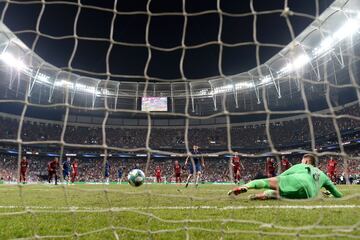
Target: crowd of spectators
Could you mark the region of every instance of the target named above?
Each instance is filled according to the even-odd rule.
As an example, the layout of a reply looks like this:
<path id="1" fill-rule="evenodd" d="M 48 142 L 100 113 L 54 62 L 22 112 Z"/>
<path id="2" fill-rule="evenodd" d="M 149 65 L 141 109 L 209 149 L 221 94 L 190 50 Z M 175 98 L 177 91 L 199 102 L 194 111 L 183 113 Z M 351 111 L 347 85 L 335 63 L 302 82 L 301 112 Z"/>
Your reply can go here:
<path id="1" fill-rule="evenodd" d="M 360 121 L 355 119 L 360 116 L 360 109 L 358 103 L 335 112 L 333 116 L 328 113 L 321 116 L 304 117 L 291 120 L 272 122 L 269 126 L 270 137 L 266 134 L 267 128 L 265 124 L 250 124 L 239 126 L 232 125 L 230 131 L 231 146 L 246 148 L 269 148 L 270 140 L 277 149 L 289 146 L 296 147 L 300 144 L 309 143 L 314 140 L 316 146 L 338 143 L 337 132 L 340 132 L 340 138 L 342 142 L 360 138 Z M 97 146 L 101 149 L 105 143 L 108 147 L 126 148 L 145 148 L 148 132 L 147 128 L 128 128 L 119 126 L 115 127 L 106 126 L 105 131 L 99 126 L 77 126 L 68 124 L 65 130 L 63 141 L 69 144 Z M 29 121 L 25 120 L 20 125 L 18 120 L 10 118 L 0 117 L 0 139 L 4 147 L 8 146 L 7 140 L 17 140 L 19 126 L 23 126 L 19 135 L 22 141 L 32 141 L 45 143 L 49 140 L 49 144 L 62 140 L 63 126 L 59 124 Z M 137 164 L 147 172 L 148 176 L 153 175 L 156 166 L 160 166 L 164 177 L 168 178 L 172 176 L 174 158 L 159 158 L 151 159 L 148 164 L 145 158 L 108 158 L 111 168 L 112 179 L 116 180 L 119 167 L 123 169 L 124 175 Z M 224 126 L 220 127 L 197 128 L 193 127 L 188 129 L 188 145 L 197 144 L 202 149 L 210 149 L 214 146 L 221 146 L 227 149 L 228 142 L 228 129 Z M 168 151 L 174 151 L 176 147 L 185 147 L 185 128 L 165 128 L 153 127 L 150 132 L 149 145 L 152 149 L 167 148 Z M 219 182 L 230 181 L 229 158 L 207 158 L 203 176 L 203 181 Z M 102 175 L 104 163 L 104 158 L 79 158 L 79 181 L 92 182 L 102 181 Z M 16 180 L 18 165 L 18 159 L 16 155 L 2 154 L 0 158 L 0 177 L 7 180 Z M 242 173 L 244 180 L 252 179 L 259 175 L 263 174 L 265 163 L 265 158 L 243 158 L 242 162 L 244 166 Z M 30 159 L 29 177 L 31 181 L 37 181 L 47 174 L 47 164 L 51 158 L 32 155 Z M 349 160 L 349 174 L 359 174 L 359 162 Z M 294 163 L 299 161 L 298 156 L 289 156 L 289 160 Z M 325 165 L 324 158 L 320 158 L 320 166 L 323 170 Z M 359 152 L 352 150 L 349 156 L 358 156 Z M 341 163 L 338 168 L 340 173 L 345 172 Z M 185 159 L 179 158 L 178 160 L 183 163 Z M 29 145 L 22 145 L 25 150 Z M 339 163 L 344 162 L 340 157 Z"/>
<path id="2" fill-rule="evenodd" d="M 231 146 L 246 148 L 265 148 L 270 146 L 270 140 L 276 148 L 283 148 L 300 144 L 310 144 L 313 138 L 317 146 L 325 142 L 332 143 L 338 143 L 336 125 L 340 133 L 340 137 L 343 142 L 359 137 L 360 133 L 360 121 L 353 118 L 360 117 L 360 109 L 358 103 L 339 111 L 334 115 L 344 117 L 334 117 L 329 114 L 324 114 L 322 117 L 316 116 L 310 118 L 304 117 L 292 120 L 272 122 L 269 126 L 269 137 L 266 133 L 266 124 L 251 124 L 239 126 L 232 125 L 230 131 Z M 108 147 L 127 148 L 145 148 L 148 132 L 148 128 L 130 128 L 106 126 L 104 133 L 101 126 L 77 126 L 68 124 L 65 130 L 64 137 L 64 141 L 69 144 L 96 145 L 103 145 L 105 142 Z M 216 146 L 228 146 L 228 132 L 226 126 L 219 127 L 197 128 L 193 127 L 188 129 L 188 140 L 189 146 L 196 144 L 206 149 Z M 24 141 L 60 141 L 63 129 L 62 125 L 50 123 L 46 123 L 23 121 L 20 137 Z M 170 148 L 177 147 L 184 147 L 185 141 L 185 128 L 159 128 L 153 127 L 150 132 L 149 145 L 152 149 Z M 8 118 L 0 117 L 0 139 L 17 139 L 19 123 L 17 120 Z M 311 132 L 310 123 L 312 124 L 313 133 Z"/>

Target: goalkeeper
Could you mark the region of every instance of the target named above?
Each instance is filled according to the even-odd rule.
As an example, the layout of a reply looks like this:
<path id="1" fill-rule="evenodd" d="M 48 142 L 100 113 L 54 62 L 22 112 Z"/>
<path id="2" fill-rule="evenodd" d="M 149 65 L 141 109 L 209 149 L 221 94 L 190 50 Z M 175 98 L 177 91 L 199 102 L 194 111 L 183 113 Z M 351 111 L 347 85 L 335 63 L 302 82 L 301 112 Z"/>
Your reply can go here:
<path id="1" fill-rule="evenodd" d="M 235 188 L 228 192 L 228 196 L 232 194 L 237 195 L 246 192 L 250 189 L 269 189 L 261 193 L 252 195 L 248 198 L 252 200 L 280 199 L 278 198 L 301 199 L 305 199 L 317 197 L 321 188 L 324 187 L 327 191 L 323 192 L 323 194 L 328 195 L 332 194 L 334 197 L 339 198 L 343 196 L 337 189 L 330 179 L 319 169 L 315 167 L 315 157 L 310 154 L 304 154 L 301 164 L 295 165 L 278 176 L 270 178 L 257 180 L 252 181 L 240 187 Z"/>

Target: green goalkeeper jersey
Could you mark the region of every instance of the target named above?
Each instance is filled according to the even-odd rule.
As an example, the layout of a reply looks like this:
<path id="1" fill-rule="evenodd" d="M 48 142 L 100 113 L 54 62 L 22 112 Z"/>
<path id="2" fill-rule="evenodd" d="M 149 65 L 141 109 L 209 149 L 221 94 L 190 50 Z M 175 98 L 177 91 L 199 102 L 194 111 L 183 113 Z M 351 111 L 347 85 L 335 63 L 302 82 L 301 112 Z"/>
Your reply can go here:
<path id="1" fill-rule="evenodd" d="M 338 191 L 334 184 L 330 180 L 325 173 L 324 173 L 319 169 L 311 165 L 305 164 L 297 164 L 287 170 L 277 177 L 279 186 L 280 195 L 285 198 L 302 199 L 307 198 L 311 198 L 316 197 L 319 193 L 320 189 L 323 187 L 329 191 L 333 196 L 338 198 L 342 197 L 342 193 Z"/>

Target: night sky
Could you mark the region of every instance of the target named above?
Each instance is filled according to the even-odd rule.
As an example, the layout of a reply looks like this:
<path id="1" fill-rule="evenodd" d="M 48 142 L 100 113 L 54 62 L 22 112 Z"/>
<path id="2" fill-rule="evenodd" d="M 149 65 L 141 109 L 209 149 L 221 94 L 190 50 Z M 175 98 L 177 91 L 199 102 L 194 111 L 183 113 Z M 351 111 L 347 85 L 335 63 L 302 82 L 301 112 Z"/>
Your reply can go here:
<path id="1" fill-rule="evenodd" d="M 148 16 L 141 11 L 146 11 L 148 0 L 119 0 L 115 9 L 120 13 L 116 17 L 113 27 L 115 42 L 134 43 L 141 45 L 134 47 L 116 43 L 112 48 L 109 60 L 109 65 L 111 74 L 110 78 L 114 80 L 143 81 L 144 70 L 148 55 L 148 50 L 145 46 L 145 32 Z M 81 0 L 83 6 L 96 6 L 106 9 L 96 10 L 85 7 L 81 8 L 77 24 L 77 36 L 82 37 L 99 38 L 95 41 L 85 40 L 79 40 L 71 66 L 75 70 L 81 70 L 97 72 L 89 76 L 107 78 L 99 75 L 106 73 L 106 55 L 110 44 L 109 40 L 113 14 L 111 10 L 114 4 L 114 0 Z M 74 23 L 78 8 L 76 1 L 67 1 L 74 4 L 58 4 L 54 1 L 47 0 L 41 19 L 39 27 L 40 32 L 54 37 L 65 37 L 60 40 L 55 40 L 45 36 L 40 36 L 35 46 L 35 50 L 42 58 L 58 67 L 65 68 L 69 67 L 69 60 L 74 47 Z M 254 30 L 253 26 L 254 16 L 239 16 L 235 17 L 224 14 L 223 19 L 221 39 L 227 46 L 223 46 L 222 63 L 222 70 L 225 75 L 237 74 L 248 70 L 256 66 L 256 49 L 253 38 Z M 253 6 L 256 12 L 278 10 L 270 14 L 262 14 L 257 16 L 256 29 L 256 35 L 259 43 L 272 43 L 286 45 L 291 41 L 290 31 L 280 10 L 284 8 L 284 0 L 253 0 Z M 219 43 L 212 43 L 201 47 L 185 50 L 184 71 L 186 79 L 197 79 L 218 76 Z M 10 3 L 6 11 L 4 21 L 31 48 L 37 35 L 29 30 L 36 31 L 36 25 L 42 6 L 41 2 L 34 4 L 25 3 L 30 1 L 21 1 L 23 4 Z M 162 48 L 172 48 L 181 46 L 182 32 L 184 21 L 182 14 L 177 15 L 151 16 L 149 28 L 149 41 L 152 46 Z M 194 46 L 218 40 L 219 24 L 220 18 L 217 12 L 188 17 L 185 41 L 185 46 Z M 175 80 L 181 78 L 180 69 L 180 61 L 182 48 L 170 51 L 151 49 L 151 59 L 147 73 L 152 78 Z M 151 0 L 149 5 L 151 13 L 182 13 L 182 0 Z M 250 0 L 220 0 L 220 8 L 225 13 L 239 14 L 251 12 L 250 5 Z M 217 0 L 185 0 L 186 13 L 200 13 L 204 11 L 217 10 Z M 291 11 L 315 15 L 316 0 L 288 0 Z M 291 16 L 290 20 L 296 36 L 313 21 L 312 19 L 298 16 Z M 278 47 L 269 47 L 261 46 L 260 51 L 260 59 L 263 63 L 282 49 Z M 318 0 L 321 14 L 334 0 Z M 251 42 L 244 46 L 235 46 L 230 44 Z M 6 3 L 0 3 L 1 11 Z M 131 75 L 128 77 L 121 77 L 117 75 Z"/>

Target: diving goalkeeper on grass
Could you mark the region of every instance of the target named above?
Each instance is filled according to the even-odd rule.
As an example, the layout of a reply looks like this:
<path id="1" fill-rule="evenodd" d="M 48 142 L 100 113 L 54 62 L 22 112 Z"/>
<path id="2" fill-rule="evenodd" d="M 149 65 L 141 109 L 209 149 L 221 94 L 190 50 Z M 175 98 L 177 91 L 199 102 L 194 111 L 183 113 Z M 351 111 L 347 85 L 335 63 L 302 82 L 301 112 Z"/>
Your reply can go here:
<path id="1" fill-rule="evenodd" d="M 310 154 L 305 154 L 302 159 L 301 164 L 295 165 L 276 177 L 256 180 L 250 182 L 240 187 L 235 188 L 227 193 L 230 195 L 236 195 L 247 192 L 250 189 L 269 189 L 262 193 L 251 195 L 249 198 L 253 200 L 280 199 L 278 198 L 299 199 L 307 199 L 317 197 L 321 188 L 324 187 L 327 191 L 323 192 L 323 194 L 328 195 L 332 194 L 334 197 L 338 198 L 342 197 L 342 193 L 337 190 L 337 189 L 330 179 L 319 169 L 315 167 L 315 157 Z"/>

